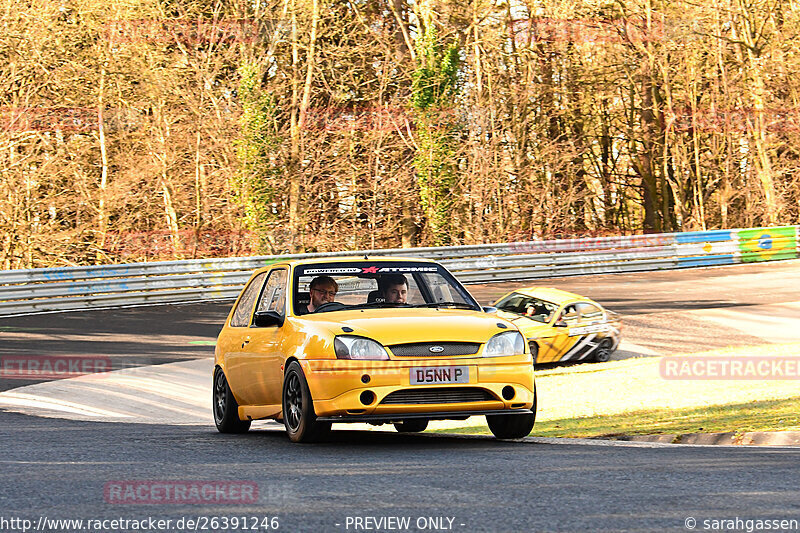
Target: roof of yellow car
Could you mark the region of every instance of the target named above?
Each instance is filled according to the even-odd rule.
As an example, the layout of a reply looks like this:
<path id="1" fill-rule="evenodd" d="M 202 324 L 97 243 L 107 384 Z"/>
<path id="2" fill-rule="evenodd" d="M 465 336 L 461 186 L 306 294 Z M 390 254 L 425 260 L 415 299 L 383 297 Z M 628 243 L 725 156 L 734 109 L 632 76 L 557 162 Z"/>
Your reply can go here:
<path id="1" fill-rule="evenodd" d="M 258 271 L 262 271 L 277 266 L 295 266 L 311 264 L 327 263 L 351 262 L 355 261 L 362 262 L 366 261 L 383 262 L 417 262 L 434 263 L 435 261 L 430 259 L 409 257 L 400 257 L 378 256 L 367 255 L 366 260 L 364 255 L 355 256 L 323 256 L 311 258 L 295 259 L 279 260 L 259 268 Z"/>
<path id="2" fill-rule="evenodd" d="M 323 257 L 325 256 L 303 259 L 292 260 L 285 262 L 292 265 L 299 265 L 323 263 L 354 262 L 352 261 L 362 262 L 366 261 L 385 262 L 402 262 L 407 261 L 433 263 L 434 261 L 430 259 L 410 257 L 395 257 L 374 255 L 354 255 L 352 256 L 337 256 Z"/>
<path id="3" fill-rule="evenodd" d="M 527 296 L 539 298 L 556 304 L 561 304 L 568 301 L 575 300 L 588 300 L 588 298 L 572 293 L 554 288 L 538 287 L 528 287 L 515 290 L 514 292 L 520 293 Z"/>

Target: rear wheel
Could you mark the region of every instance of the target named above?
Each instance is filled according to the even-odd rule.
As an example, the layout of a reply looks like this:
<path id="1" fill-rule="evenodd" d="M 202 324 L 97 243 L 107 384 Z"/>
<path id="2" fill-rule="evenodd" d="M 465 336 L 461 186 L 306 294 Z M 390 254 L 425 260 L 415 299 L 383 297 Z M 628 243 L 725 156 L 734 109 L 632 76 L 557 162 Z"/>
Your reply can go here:
<path id="1" fill-rule="evenodd" d="M 611 339 L 606 338 L 602 340 L 595 353 L 594 360 L 597 362 L 605 362 L 609 361 L 612 353 L 611 347 L 612 343 Z"/>
<path id="2" fill-rule="evenodd" d="M 401 433 L 415 433 L 424 431 L 427 427 L 429 421 L 426 419 L 406 419 L 398 423 L 394 423 L 394 426 L 397 431 Z"/>
<path id="3" fill-rule="evenodd" d="M 294 361 L 288 365 L 284 379 L 282 399 L 283 419 L 287 434 L 292 442 L 312 442 L 318 440 L 330 431 L 331 422 L 317 422 L 309 387 L 299 364 Z"/>
<path id="4" fill-rule="evenodd" d="M 251 420 L 244 421 L 240 420 L 238 414 L 238 405 L 231 391 L 224 373 L 221 368 L 217 367 L 214 377 L 213 396 L 213 411 L 215 424 L 219 432 L 226 433 L 243 433 L 248 431 L 251 425 Z"/>
<path id="5" fill-rule="evenodd" d="M 497 439 L 516 439 L 526 437 L 532 430 L 534 426 L 537 406 L 537 399 L 536 390 L 534 387 L 534 399 L 531 413 L 518 413 L 495 415 L 487 415 L 486 419 L 490 430 Z"/>

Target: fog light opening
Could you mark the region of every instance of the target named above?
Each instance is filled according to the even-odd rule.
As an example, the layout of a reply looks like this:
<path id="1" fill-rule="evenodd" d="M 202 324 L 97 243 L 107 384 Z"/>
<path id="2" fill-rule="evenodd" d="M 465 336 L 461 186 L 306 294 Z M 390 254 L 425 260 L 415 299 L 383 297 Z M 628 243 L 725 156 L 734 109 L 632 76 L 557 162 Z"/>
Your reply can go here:
<path id="1" fill-rule="evenodd" d="M 376 397 L 374 392 L 370 391 L 365 391 L 361 393 L 360 398 L 361 403 L 365 405 L 369 405 L 373 403 L 375 401 Z"/>
<path id="2" fill-rule="evenodd" d="M 509 400 L 513 399 L 515 396 L 515 391 L 513 387 L 511 386 L 505 386 L 502 390 L 502 395 L 504 399 L 508 401 Z"/>
<path id="3" fill-rule="evenodd" d="M 361 376 L 361 379 L 362 383 L 366 384 L 370 382 L 371 379 L 369 375 L 365 374 Z"/>

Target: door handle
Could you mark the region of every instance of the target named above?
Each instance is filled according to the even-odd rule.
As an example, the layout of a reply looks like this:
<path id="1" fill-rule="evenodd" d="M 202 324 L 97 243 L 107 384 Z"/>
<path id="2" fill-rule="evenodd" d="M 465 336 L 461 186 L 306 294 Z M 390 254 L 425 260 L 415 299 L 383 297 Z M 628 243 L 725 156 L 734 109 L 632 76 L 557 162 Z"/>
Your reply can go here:
<path id="1" fill-rule="evenodd" d="M 246 337 L 242 343 L 242 348 L 244 348 L 246 344 L 248 344 L 250 341 L 250 336 Z"/>

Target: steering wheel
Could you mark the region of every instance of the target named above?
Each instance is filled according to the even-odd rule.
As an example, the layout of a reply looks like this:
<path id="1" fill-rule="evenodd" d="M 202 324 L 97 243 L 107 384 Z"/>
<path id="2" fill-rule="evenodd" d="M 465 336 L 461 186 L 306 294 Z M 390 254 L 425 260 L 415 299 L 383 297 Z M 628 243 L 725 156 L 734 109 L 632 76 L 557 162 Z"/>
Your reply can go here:
<path id="1" fill-rule="evenodd" d="M 326 302 L 315 308 L 314 313 L 320 312 L 331 311 L 336 311 L 344 309 L 348 306 L 339 302 Z"/>

